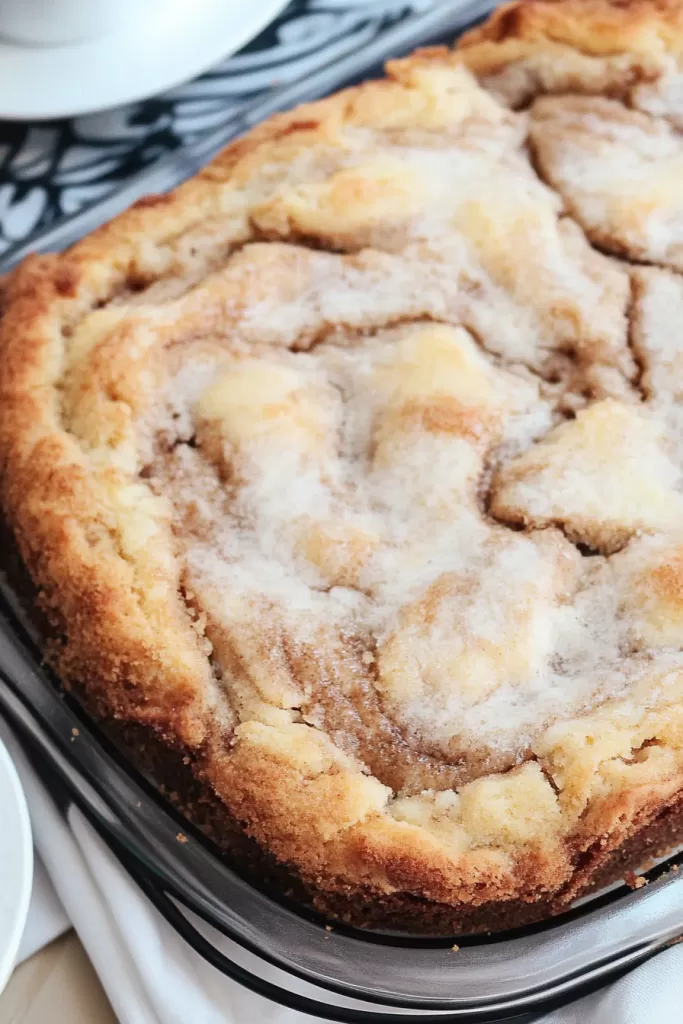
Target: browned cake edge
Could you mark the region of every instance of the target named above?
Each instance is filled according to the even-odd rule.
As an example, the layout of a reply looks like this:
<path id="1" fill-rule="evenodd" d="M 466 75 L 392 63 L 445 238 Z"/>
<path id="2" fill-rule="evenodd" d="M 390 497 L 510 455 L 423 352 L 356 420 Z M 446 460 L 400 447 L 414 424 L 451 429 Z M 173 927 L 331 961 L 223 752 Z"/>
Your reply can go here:
<path id="1" fill-rule="evenodd" d="M 477 907 L 456 907 L 403 893 L 384 894 L 368 888 L 341 887 L 334 893 L 313 887 L 277 861 L 246 835 L 242 824 L 235 819 L 207 781 L 189 775 L 186 756 L 163 743 L 148 727 L 110 721 L 103 723 L 106 733 L 136 766 L 152 779 L 164 796 L 226 856 L 227 862 L 256 886 L 329 918 L 355 928 L 405 932 L 422 936 L 459 936 L 482 933 L 498 933 L 534 924 L 566 912 L 572 901 L 622 880 L 637 884 L 634 873 L 647 868 L 650 862 L 671 852 L 683 843 L 683 794 L 659 809 L 653 820 L 643 827 L 635 823 L 633 834 L 608 854 L 598 842 L 582 855 L 572 889 L 549 900 L 541 898 L 534 902 L 491 901 Z"/>
<path id="2" fill-rule="evenodd" d="M 540 898 L 534 902 L 492 901 L 473 907 L 464 904 L 457 907 L 405 893 L 386 894 L 368 888 L 343 886 L 333 892 L 311 885 L 253 840 L 205 778 L 188 752 L 160 737 L 153 727 L 110 717 L 89 696 L 88 689 L 77 683 L 72 689 L 84 707 L 122 754 L 153 783 L 163 797 L 185 816 L 249 882 L 276 898 L 285 897 L 289 902 L 354 928 L 411 933 L 417 936 L 457 936 L 508 931 L 531 925 L 567 912 L 570 902 L 622 879 L 634 883 L 633 873 L 648 868 L 650 862 L 671 852 L 683 843 L 683 792 L 658 809 L 650 822 L 641 827 L 636 821 L 631 835 L 609 853 L 599 841 L 581 855 L 571 891 L 557 893 L 551 900 Z M 33 620 L 33 627 L 43 634 L 50 628 L 38 610 L 35 589 L 19 557 L 10 532 L 0 520 L 1 568 Z"/>
<path id="3" fill-rule="evenodd" d="M 173 628 L 187 637 L 186 661 L 173 661 L 163 629 L 153 630 L 131 598 L 126 579 L 119 574 L 116 559 L 96 550 L 101 526 L 95 513 L 98 501 L 72 440 L 58 429 L 53 394 L 45 385 L 51 359 L 57 359 L 57 335 L 87 309 L 139 280 L 139 256 L 146 245 L 167 241 L 217 211 L 218 193 L 213 184 L 228 181 L 233 165 L 268 139 L 292 132 L 306 132 L 342 100 L 338 96 L 274 118 L 225 151 L 194 180 L 167 196 L 147 199 L 61 256 L 32 257 L 6 282 L 0 340 L 3 358 L 0 370 L 0 469 L 3 502 L 21 551 L 55 627 L 68 635 L 70 643 L 54 654 L 58 670 L 65 679 L 88 680 L 88 690 L 104 715 L 144 722 L 168 743 L 179 742 L 192 752 L 199 775 L 208 735 L 203 705 L 205 688 L 195 684 L 205 672 L 188 623 L 179 614 Z M 683 774 L 626 788 L 594 805 L 565 849 L 559 870 L 569 878 L 548 904 L 539 893 L 539 879 L 553 876 L 556 852 L 534 847 L 516 861 L 513 885 L 483 871 L 476 877 L 456 879 L 423 849 L 393 849 L 389 835 L 348 835 L 338 855 L 344 866 L 375 867 L 379 876 L 390 876 L 394 887 L 434 897 L 429 903 L 408 895 L 380 895 L 378 889 L 334 876 L 321 853 L 301 849 L 301 837 L 269 839 L 268 809 L 260 805 L 246 779 L 253 768 L 266 792 L 274 781 L 272 765 L 227 762 L 210 764 L 210 784 L 230 796 L 234 817 L 250 821 L 249 831 L 285 861 L 308 862 L 305 874 L 350 902 L 361 901 L 365 919 L 375 924 L 378 908 L 420 906 L 416 917 L 429 917 L 425 907 L 462 901 L 490 915 L 489 926 L 498 927 L 511 900 L 520 911 L 528 904 L 550 912 L 585 889 L 610 862 L 619 864 L 631 848 L 637 861 L 648 847 L 673 832 L 683 789 Z M 557 2 L 512 4 L 497 13 L 489 24 L 464 39 L 467 63 L 475 67 L 475 47 L 508 39 L 536 45 L 561 38 L 561 46 L 638 51 L 641 36 L 652 26 L 673 34 L 682 32 L 680 3 L 610 3 L 587 0 Z M 488 60 L 479 50 L 479 74 Z"/>

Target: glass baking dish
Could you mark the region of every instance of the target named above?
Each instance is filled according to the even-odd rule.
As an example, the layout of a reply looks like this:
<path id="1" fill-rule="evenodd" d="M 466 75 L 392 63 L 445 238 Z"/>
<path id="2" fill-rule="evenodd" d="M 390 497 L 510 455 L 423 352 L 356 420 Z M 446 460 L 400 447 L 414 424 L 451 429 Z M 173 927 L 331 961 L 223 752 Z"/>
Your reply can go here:
<path id="1" fill-rule="evenodd" d="M 5 575 L 0 580 L 0 707 L 21 734 L 38 773 L 66 814 L 76 804 L 87 816 L 160 912 L 201 955 L 239 983 L 283 1005 L 330 1020 L 354 1022 L 492 1021 L 506 1017 L 526 1017 L 571 999 L 636 965 L 677 939 L 683 930 L 683 887 L 677 878 L 675 856 L 647 873 L 649 884 L 632 892 L 626 885 L 614 886 L 545 923 L 492 936 L 447 936 L 436 939 L 355 930 L 335 924 L 331 931 L 322 918 L 244 877 L 199 830 L 192 826 L 102 731 L 72 694 L 65 694 L 42 662 L 39 642 L 15 584 Z M 144 193 L 165 191 L 191 175 L 231 138 L 273 112 L 377 73 L 383 60 L 429 42 L 450 41 L 492 6 L 472 0 L 459 6 L 439 4 L 406 18 L 360 51 L 251 104 L 226 128 L 164 159 L 107 198 L 6 252 L 4 270 L 30 252 L 61 249 L 119 212 Z"/>

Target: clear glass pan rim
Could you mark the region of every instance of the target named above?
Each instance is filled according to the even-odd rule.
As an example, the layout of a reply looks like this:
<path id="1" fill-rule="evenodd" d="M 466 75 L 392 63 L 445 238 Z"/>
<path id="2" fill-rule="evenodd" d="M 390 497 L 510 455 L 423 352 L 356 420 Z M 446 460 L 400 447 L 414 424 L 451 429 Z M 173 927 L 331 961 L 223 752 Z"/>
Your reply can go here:
<path id="1" fill-rule="evenodd" d="M 466 941 L 455 956 L 448 941 L 398 940 L 339 929 L 327 934 L 319 922 L 283 906 L 238 877 L 199 839 L 179 848 L 177 841 L 178 817 L 102 743 L 97 731 L 74 703 L 60 697 L 16 615 L 19 600 L 5 581 L 1 588 L 5 613 L 0 619 L 0 705 L 50 761 L 68 790 L 130 866 L 160 899 L 175 896 L 195 913 L 265 961 L 293 976 L 332 992 L 397 1009 L 429 1011 L 429 1017 L 369 1012 L 349 1020 L 432 1020 L 435 1010 L 452 1015 L 440 1019 L 482 1019 L 537 1010 L 541 1003 L 568 997 L 642 960 L 674 939 L 683 928 L 683 888 L 675 876 L 661 877 L 652 884 L 601 906 L 588 904 L 582 914 L 492 941 Z M 458 6 L 439 4 L 386 32 L 376 44 L 250 108 L 232 128 L 164 159 L 99 203 L 36 235 L 5 254 L 4 271 L 29 252 L 61 249 L 123 209 L 144 192 L 169 190 L 190 175 L 232 136 L 279 108 L 319 95 L 370 72 L 380 61 L 424 43 L 452 37 L 493 6 L 481 0 L 471 0 Z M 324 1003 L 299 1008 L 326 1016 Z M 79 743 L 71 743 L 74 727 L 79 729 Z"/>

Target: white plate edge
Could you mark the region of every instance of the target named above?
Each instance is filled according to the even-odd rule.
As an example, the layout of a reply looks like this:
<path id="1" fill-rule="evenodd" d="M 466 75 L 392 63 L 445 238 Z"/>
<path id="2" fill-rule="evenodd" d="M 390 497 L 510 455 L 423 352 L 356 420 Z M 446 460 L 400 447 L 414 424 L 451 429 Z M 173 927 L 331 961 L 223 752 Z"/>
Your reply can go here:
<path id="1" fill-rule="evenodd" d="M 13 803 L 15 821 L 10 823 L 17 826 L 17 841 L 20 849 L 19 862 L 24 868 L 19 882 L 20 890 L 14 906 L 14 919 L 5 948 L 0 950 L 0 993 L 5 988 L 13 969 L 29 910 L 33 877 L 33 846 L 30 819 L 26 800 L 18 773 L 7 748 L 0 738 L 0 769 L 8 783 L 8 793 L 14 798 Z"/>
<path id="2" fill-rule="evenodd" d="M 11 121 L 45 121 L 95 114 L 162 94 L 198 76 L 245 46 L 270 24 L 287 5 L 290 0 L 261 0 L 254 4 L 250 19 L 246 19 L 231 38 L 229 44 L 224 41 L 209 53 L 205 51 L 178 72 L 169 68 L 168 76 L 160 77 L 152 89 L 149 85 L 140 89 L 132 87 L 124 93 L 77 107 L 73 105 L 63 106 L 53 101 L 42 106 L 35 102 L 27 102 L 23 106 L 3 107 L 0 89 L 0 119 Z M 63 53 L 66 62 L 73 61 L 78 49 L 86 48 L 91 44 L 87 42 L 80 44 L 30 48 L 33 56 L 39 56 L 41 51 L 51 57 L 56 53 Z M 0 73 L 2 68 L 2 51 L 9 52 L 20 51 L 27 48 L 0 38 Z M 111 44 L 113 53 L 118 37 L 111 35 L 93 41 L 94 45 Z M 49 85 L 45 91 L 49 100 L 50 92 Z"/>

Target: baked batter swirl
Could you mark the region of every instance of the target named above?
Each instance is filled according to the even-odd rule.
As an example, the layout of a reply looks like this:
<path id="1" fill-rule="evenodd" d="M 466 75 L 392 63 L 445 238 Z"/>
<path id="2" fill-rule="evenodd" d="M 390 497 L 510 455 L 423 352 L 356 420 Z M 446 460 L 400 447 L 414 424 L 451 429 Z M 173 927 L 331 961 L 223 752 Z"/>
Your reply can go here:
<path id="1" fill-rule="evenodd" d="M 251 835 L 321 889 L 413 894 L 453 905 L 572 894 L 606 855 L 675 800 L 683 784 L 683 294 L 682 5 L 604 0 L 531 0 L 506 6 L 451 51 L 429 50 L 389 65 L 387 77 L 271 119 L 171 196 L 148 199 L 62 256 L 33 257 L 7 281 L 0 335 L 0 451 L 4 508 L 63 642 L 55 658 L 63 677 L 83 682 L 107 714 L 148 724 L 187 754 Z"/>

